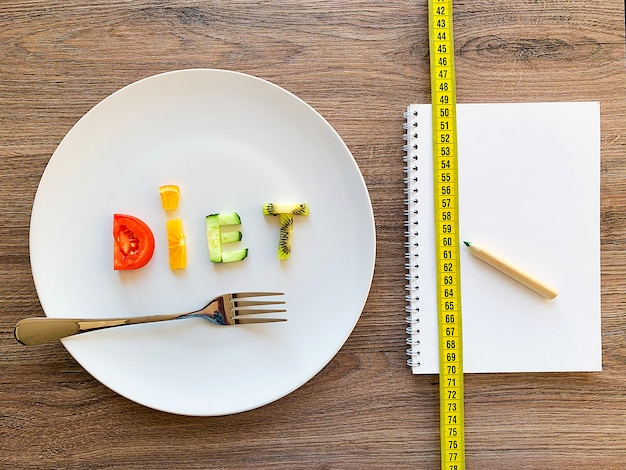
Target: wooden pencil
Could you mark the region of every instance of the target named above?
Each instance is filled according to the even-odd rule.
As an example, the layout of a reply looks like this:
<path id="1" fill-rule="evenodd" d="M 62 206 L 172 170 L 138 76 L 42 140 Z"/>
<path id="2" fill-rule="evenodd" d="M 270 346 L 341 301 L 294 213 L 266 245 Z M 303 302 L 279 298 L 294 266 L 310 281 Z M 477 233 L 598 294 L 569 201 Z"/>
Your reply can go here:
<path id="1" fill-rule="evenodd" d="M 465 241 L 464 243 L 468 247 L 471 254 L 519 282 L 537 293 L 548 299 L 554 299 L 558 294 L 557 290 L 552 287 L 547 285 L 528 273 L 513 265 L 481 246 L 474 243 Z"/>

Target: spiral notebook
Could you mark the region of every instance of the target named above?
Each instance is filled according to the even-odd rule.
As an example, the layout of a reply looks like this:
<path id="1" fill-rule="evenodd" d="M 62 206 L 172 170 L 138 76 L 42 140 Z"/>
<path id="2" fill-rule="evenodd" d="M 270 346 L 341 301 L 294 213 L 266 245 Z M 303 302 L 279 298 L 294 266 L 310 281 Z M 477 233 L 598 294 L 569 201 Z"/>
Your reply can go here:
<path id="1" fill-rule="evenodd" d="M 459 230 L 461 239 L 479 243 L 555 287 L 560 293 L 553 301 L 545 299 L 473 256 L 461 246 L 461 291 L 464 371 L 468 373 L 517 372 L 599 371 L 602 367 L 600 289 L 600 103 L 575 103 L 457 104 L 458 151 Z M 409 365 L 415 374 L 439 373 L 434 217 L 434 197 L 431 105 L 415 104 L 409 106 L 406 114 L 407 274 L 407 323 Z"/>

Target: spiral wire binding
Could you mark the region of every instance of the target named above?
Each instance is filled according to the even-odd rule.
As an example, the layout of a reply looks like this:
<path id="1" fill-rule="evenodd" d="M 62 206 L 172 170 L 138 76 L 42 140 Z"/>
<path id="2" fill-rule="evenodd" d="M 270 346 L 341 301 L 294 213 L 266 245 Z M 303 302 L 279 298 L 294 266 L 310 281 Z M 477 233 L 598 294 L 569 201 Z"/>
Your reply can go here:
<path id="1" fill-rule="evenodd" d="M 406 342 L 408 346 L 406 353 L 409 357 L 406 364 L 411 367 L 419 367 L 420 363 L 418 359 L 420 352 L 419 348 L 420 342 L 418 338 L 420 333 L 419 326 L 419 289 L 418 282 L 419 276 L 418 271 L 419 267 L 418 260 L 418 243 L 414 240 L 418 233 L 418 212 L 416 208 L 418 200 L 418 191 L 417 187 L 418 177 L 418 158 L 417 151 L 418 113 L 416 109 L 415 111 L 403 113 L 406 121 L 403 127 L 406 131 L 404 138 L 407 144 L 403 147 L 404 153 L 405 171 L 404 183 L 406 187 L 404 191 L 406 208 L 404 212 L 406 219 L 404 223 L 406 240 L 405 245 L 406 250 L 405 275 L 406 304 L 405 309 L 407 326 L 406 331 L 407 337 Z"/>

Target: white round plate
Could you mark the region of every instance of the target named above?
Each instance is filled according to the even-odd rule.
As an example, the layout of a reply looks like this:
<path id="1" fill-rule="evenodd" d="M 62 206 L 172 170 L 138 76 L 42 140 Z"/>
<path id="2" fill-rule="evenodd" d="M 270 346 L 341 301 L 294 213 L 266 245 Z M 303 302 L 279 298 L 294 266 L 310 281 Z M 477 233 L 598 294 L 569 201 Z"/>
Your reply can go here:
<path id="1" fill-rule="evenodd" d="M 285 291 L 288 322 L 219 328 L 199 318 L 94 331 L 62 340 L 69 353 L 97 380 L 129 399 L 155 409 L 186 415 L 224 415 L 253 409 L 283 397 L 309 380 L 331 360 L 354 329 L 369 293 L 375 261 L 375 232 L 372 208 L 364 180 L 348 148 L 334 130 L 316 111 L 292 94 L 264 80 L 236 72 L 206 69 L 194 69 L 166 73 L 143 79 L 116 92 L 94 107 L 73 127 L 55 151 L 41 179 L 32 211 L 30 242 L 32 272 L 40 301 L 47 316 L 90 318 L 184 312 L 202 307 L 209 299 L 223 292 L 256 291 Z M 155 235 L 156 247 L 152 261 L 142 269 L 123 272 L 113 271 L 112 214 L 127 213 L 146 221 Z M 231 248 L 249 248 L 249 256 L 241 262 L 214 264 L 209 261 L 205 224 L 207 214 L 238 211 L 244 240 Z M 311 215 L 295 217 L 292 258 L 280 261 L 277 257 L 279 218 L 262 215 L 265 202 L 308 202 Z M 188 262 L 185 270 L 169 270 L 166 219 L 181 217 L 186 235 Z M 161 208 L 158 187 L 176 183 L 181 189 L 180 207 L 171 215 Z"/>

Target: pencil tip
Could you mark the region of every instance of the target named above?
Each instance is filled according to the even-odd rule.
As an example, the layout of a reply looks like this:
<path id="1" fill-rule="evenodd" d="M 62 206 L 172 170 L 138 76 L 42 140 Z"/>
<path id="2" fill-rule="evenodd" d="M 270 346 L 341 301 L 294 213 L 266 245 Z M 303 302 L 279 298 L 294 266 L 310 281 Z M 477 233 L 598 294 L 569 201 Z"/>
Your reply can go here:
<path id="1" fill-rule="evenodd" d="M 466 241 L 462 242 L 467 246 L 469 247 L 471 244 L 471 242 Z"/>

